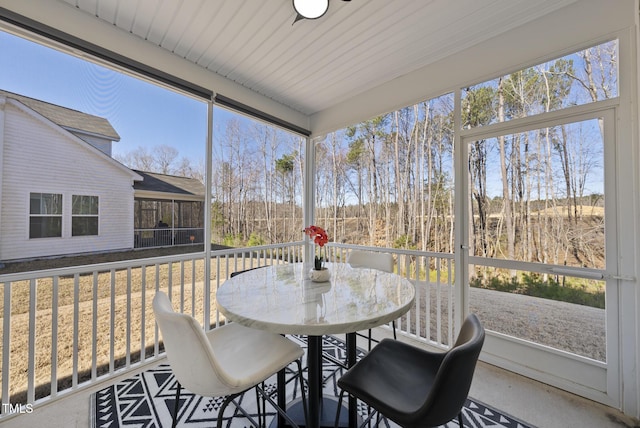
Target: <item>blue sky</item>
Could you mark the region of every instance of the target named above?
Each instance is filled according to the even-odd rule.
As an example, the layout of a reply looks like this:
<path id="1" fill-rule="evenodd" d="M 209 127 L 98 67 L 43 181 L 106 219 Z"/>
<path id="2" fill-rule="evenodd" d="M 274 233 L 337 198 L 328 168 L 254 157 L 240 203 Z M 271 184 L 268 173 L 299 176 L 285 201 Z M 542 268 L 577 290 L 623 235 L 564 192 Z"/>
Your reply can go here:
<path id="1" fill-rule="evenodd" d="M 205 158 L 207 118 L 207 107 L 205 102 L 169 90 L 138 79 L 0 31 L 0 89 L 10 91 L 102 117 L 107 118 L 121 137 L 121 141 L 114 144 L 113 149 L 114 156 L 124 155 L 142 147 L 149 149 L 161 145 L 169 145 L 179 150 L 179 158 L 186 157 L 195 165 Z M 225 122 L 234 117 L 240 120 L 241 126 L 251 122 L 248 118 L 217 107 L 214 113 L 214 142 L 217 134 L 223 138 Z M 602 193 L 602 165 L 593 165 L 588 185 L 590 191 Z"/>
<path id="2" fill-rule="evenodd" d="M 20 94 L 91 114 L 107 118 L 122 139 L 112 147 L 114 155 L 123 155 L 141 147 L 150 148 L 164 144 L 177 148 L 181 157 L 186 157 L 195 162 L 205 157 L 207 107 L 205 103 L 75 57 L 57 51 L 0 31 L 0 89 Z M 240 116 L 216 107 L 214 115 L 215 121 L 224 121 L 233 116 Z"/>

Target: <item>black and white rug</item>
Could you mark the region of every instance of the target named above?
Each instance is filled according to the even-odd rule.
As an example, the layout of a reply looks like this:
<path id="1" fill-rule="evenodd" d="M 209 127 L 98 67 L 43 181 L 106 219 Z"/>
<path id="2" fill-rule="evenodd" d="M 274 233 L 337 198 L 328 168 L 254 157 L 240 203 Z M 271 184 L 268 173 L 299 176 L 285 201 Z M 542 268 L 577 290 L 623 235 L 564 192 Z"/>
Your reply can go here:
<path id="1" fill-rule="evenodd" d="M 156 428 L 170 427 L 175 403 L 176 381 L 168 364 L 163 364 L 103 389 L 91 395 L 91 428 L 121 428 L 125 427 Z M 178 427 L 199 428 L 216 426 L 218 409 L 225 397 L 203 397 L 181 389 Z M 476 428 L 533 428 L 527 424 L 469 397 L 463 410 L 464 426 Z M 338 395 L 336 381 L 344 369 L 330 361 L 332 357 L 341 361 L 345 361 L 346 351 L 344 342 L 331 336 L 325 336 L 323 343 L 323 351 L 325 355 L 323 370 L 326 379 L 324 390 L 325 395 Z M 241 415 L 232 418 L 235 407 L 231 404 L 225 411 L 225 428 L 243 428 L 252 426 L 247 418 Z M 238 399 L 243 408 L 252 416 L 256 418 L 255 393 L 251 391 Z M 288 401 L 296 398 L 300 395 L 298 382 L 289 382 L 287 388 Z M 267 390 L 276 391 L 276 377 L 267 381 Z M 459 427 L 455 419 L 444 426 L 448 428 Z M 305 347 L 306 343 L 302 337 L 291 337 Z M 275 416 L 275 411 L 267 407 L 269 420 Z M 357 410 L 363 414 L 368 410 L 363 406 L 359 406 Z"/>

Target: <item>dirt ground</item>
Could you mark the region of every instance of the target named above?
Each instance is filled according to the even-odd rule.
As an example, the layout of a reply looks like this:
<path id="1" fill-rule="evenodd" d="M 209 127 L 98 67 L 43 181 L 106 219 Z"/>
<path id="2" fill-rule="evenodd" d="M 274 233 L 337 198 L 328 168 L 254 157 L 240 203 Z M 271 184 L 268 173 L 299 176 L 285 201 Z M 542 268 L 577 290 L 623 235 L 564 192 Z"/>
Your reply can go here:
<path id="1" fill-rule="evenodd" d="M 476 313 L 487 329 L 591 358 L 600 361 L 606 361 L 606 327 L 605 310 L 581 305 L 479 288 L 470 288 L 470 310 Z M 420 336 L 425 337 L 428 323 L 429 337 L 435 340 L 439 333 L 443 343 L 448 344 L 448 338 L 452 335 L 447 322 L 450 306 L 448 297 L 454 292 L 447 286 L 418 282 L 416 286 L 416 301 L 420 302 L 419 309 L 411 310 L 411 316 L 415 322 L 416 317 L 420 318 Z M 438 306 L 442 315 L 438 317 Z M 416 333 L 413 326 L 410 333 Z"/>

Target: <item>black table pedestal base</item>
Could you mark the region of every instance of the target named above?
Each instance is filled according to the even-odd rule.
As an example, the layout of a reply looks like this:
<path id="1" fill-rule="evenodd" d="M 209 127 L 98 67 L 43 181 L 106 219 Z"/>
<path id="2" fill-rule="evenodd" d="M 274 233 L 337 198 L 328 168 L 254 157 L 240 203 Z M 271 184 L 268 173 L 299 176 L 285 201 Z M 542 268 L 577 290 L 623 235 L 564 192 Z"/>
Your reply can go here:
<path id="1" fill-rule="evenodd" d="M 322 400 L 319 422 L 319 428 L 334 428 L 338 402 L 337 398 L 325 396 Z M 299 399 L 292 402 L 287 405 L 287 414 L 298 426 L 303 427 L 307 426 L 305 422 L 302 400 Z M 349 415 L 348 408 L 343 402 L 340 414 L 340 418 L 338 427 L 345 428 L 349 426 Z M 270 425 L 270 428 L 278 428 L 278 417 L 275 417 Z M 288 427 L 290 425 L 286 424 L 284 426 Z"/>
<path id="2" fill-rule="evenodd" d="M 285 375 L 282 369 L 278 374 L 278 406 L 287 409 L 287 414 L 296 424 L 310 428 L 327 428 L 334 427 L 338 404 L 338 398 L 323 395 L 323 389 L 322 336 L 307 336 L 307 360 L 308 390 L 307 394 L 308 404 L 308 424 L 305 423 L 304 410 L 300 400 L 287 404 L 285 396 Z M 339 428 L 353 427 L 357 426 L 358 418 L 356 408 L 356 400 L 349 395 L 343 402 L 340 414 Z M 348 333 L 346 338 L 347 352 L 347 366 L 352 367 L 356 360 L 356 340 L 355 333 Z M 274 426 L 285 427 L 285 418 L 279 415 L 275 418 Z"/>

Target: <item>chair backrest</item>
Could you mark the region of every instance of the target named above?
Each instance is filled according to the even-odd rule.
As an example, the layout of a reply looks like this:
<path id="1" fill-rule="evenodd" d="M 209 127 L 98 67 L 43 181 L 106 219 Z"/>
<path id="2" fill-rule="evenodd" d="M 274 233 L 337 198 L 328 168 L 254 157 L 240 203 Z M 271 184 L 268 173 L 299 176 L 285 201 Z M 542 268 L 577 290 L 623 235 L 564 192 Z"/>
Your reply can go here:
<path id="1" fill-rule="evenodd" d="M 162 335 L 165 351 L 173 373 L 182 386 L 194 393 L 205 396 L 224 396 L 236 391 L 232 389 L 239 383 L 220 369 L 210 342 L 200 324 L 191 315 L 174 312 L 168 297 L 164 292 L 158 291 L 153 300 L 153 310 Z"/>
<path id="2" fill-rule="evenodd" d="M 393 272 L 393 266 L 394 262 L 392 254 L 370 251 L 354 250 L 349 253 L 348 262 L 352 267 L 359 267 L 376 269 L 387 272 Z"/>
<path id="3" fill-rule="evenodd" d="M 461 410 L 468 395 L 476 365 L 484 342 L 485 334 L 484 328 L 475 314 L 470 314 L 463 323 L 461 330 L 454 345 L 446 354 L 435 378 L 431 391 L 424 404 L 415 416 L 420 426 L 436 426 L 444 424 L 456 417 Z"/>

